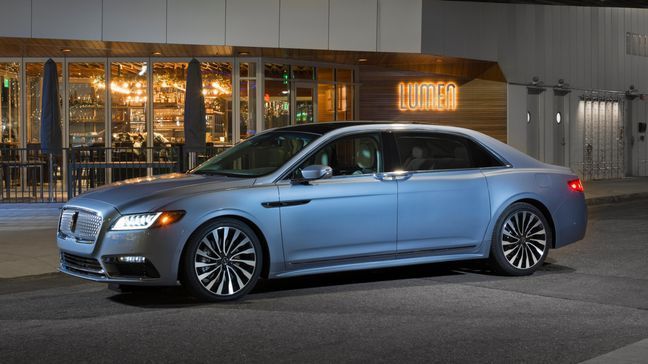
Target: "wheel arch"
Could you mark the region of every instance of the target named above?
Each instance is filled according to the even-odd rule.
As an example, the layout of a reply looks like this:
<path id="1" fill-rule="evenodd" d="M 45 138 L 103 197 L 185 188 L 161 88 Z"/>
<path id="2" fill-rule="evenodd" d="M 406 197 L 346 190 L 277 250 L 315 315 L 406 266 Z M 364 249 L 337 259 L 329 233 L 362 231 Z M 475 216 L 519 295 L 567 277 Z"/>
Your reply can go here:
<path id="1" fill-rule="evenodd" d="M 539 200 L 532 198 L 526 198 L 518 199 L 508 204 L 504 210 L 510 206 L 515 203 L 527 203 L 535 207 L 541 211 L 550 226 L 551 232 L 551 244 L 550 248 L 555 248 L 556 234 L 556 229 L 553 217 L 550 212 L 546 205 Z"/>
<path id="2" fill-rule="evenodd" d="M 177 276 L 179 280 L 182 275 L 182 268 L 183 270 L 182 260 L 190 240 L 194 238 L 197 232 L 205 226 L 219 220 L 228 218 L 240 221 L 248 226 L 252 229 L 259 239 L 263 252 L 262 271 L 261 269 L 260 277 L 268 279 L 271 259 L 267 239 L 258 225 L 251 220 L 243 216 L 230 213 L 226 214 L 211 217 L 197 226 L 189 236 L 184 243 L 180 254 L 179 256 Z"/>

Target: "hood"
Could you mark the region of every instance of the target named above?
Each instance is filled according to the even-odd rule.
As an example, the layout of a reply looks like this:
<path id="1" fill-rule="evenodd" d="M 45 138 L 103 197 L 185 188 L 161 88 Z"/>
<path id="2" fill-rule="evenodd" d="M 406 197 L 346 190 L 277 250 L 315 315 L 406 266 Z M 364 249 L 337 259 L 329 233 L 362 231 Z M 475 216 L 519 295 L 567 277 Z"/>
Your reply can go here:
<path id="1" fill-rule="evenodd" d="M 70 204 L 79 199 L 94 200 L 104 202 L 113 206 L 122 213 L 143 212 L 152 211 L 162 207 L 178 199 L 191 194 L 211 192 L 234 188 L 251 186 L 256 179 L 250 178 L 237 178 L 222 176 L 214 176 L 191 174 L 174 173 L 150 177 L 144 177 L 125 180 L 97 188 L 70 200 Z"/>

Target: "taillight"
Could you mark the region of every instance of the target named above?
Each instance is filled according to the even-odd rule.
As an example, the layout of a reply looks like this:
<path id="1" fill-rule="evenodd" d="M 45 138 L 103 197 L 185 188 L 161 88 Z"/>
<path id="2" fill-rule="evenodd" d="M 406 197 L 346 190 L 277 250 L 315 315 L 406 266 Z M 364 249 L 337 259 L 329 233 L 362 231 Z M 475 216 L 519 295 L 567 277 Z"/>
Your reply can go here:
<path id="1" fill-rule="evenodd" d="M 584 192 L 584 187 L 580 179 L 574 179 L 576 180 L 572 180 L 568 181 L 568 185 L 570 189 L 570 190 L 578 192 Z"/>

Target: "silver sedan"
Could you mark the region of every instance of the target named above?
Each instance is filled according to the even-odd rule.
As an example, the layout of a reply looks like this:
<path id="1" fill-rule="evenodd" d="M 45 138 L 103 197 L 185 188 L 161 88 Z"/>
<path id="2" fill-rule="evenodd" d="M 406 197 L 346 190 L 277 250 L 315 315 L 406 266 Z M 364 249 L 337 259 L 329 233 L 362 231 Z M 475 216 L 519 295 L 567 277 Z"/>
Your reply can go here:
<path id="1" fill-rule="evenodd" d="M 368 269 L 470 259 L 489 259 L 495 271 L 510 275 L 530 275 L 542 264 L 549 251 L 584 238 L 587 216 L 582 183 L 568 168 L 544 164 L 486 135 L 462 128 L 396 123 L 345 122 L 302 125 L 269 130 L 239 144 L 185 174 L 172 174 L 123 181 L 94 190 L 69 201 L 62 209 L 57 237 L 61 255 L 60 271 L 80 278 L 122 285 L 173 285 L 181 283 L 202 300 L 220 301 L 240 298 L 252 289 L 259 278 L 276 278 L 361 269 Z"/>

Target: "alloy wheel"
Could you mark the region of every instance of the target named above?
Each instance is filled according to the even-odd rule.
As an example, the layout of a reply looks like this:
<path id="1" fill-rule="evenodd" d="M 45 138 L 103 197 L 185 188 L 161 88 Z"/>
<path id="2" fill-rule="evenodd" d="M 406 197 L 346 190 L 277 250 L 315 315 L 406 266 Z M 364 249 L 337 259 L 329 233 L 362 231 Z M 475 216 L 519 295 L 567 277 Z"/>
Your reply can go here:
<path id="1" fill-rule="evenodd" d="M 253 277 L 257 264 L 257 255 L 255 247 L 250 238 L 242 231 L 235 227 L 221 226 L 207 233 L 199 244 L 194 257 L 194 265 L 196 276 L 205 289 L 218 296 L 231 296 L 245 288 Z"/>
<path id="2" fill-rule="evenodd" d="M 547 240 L 546 229 L 541 219 L 535 213 L 528 211 L 519 211 L 509 216 L 502 227 L 501 242 L 504 256 L 511 265 L 519 269 L 528 269 L 536 265 L 543 256 L 547 247 Z"/>

